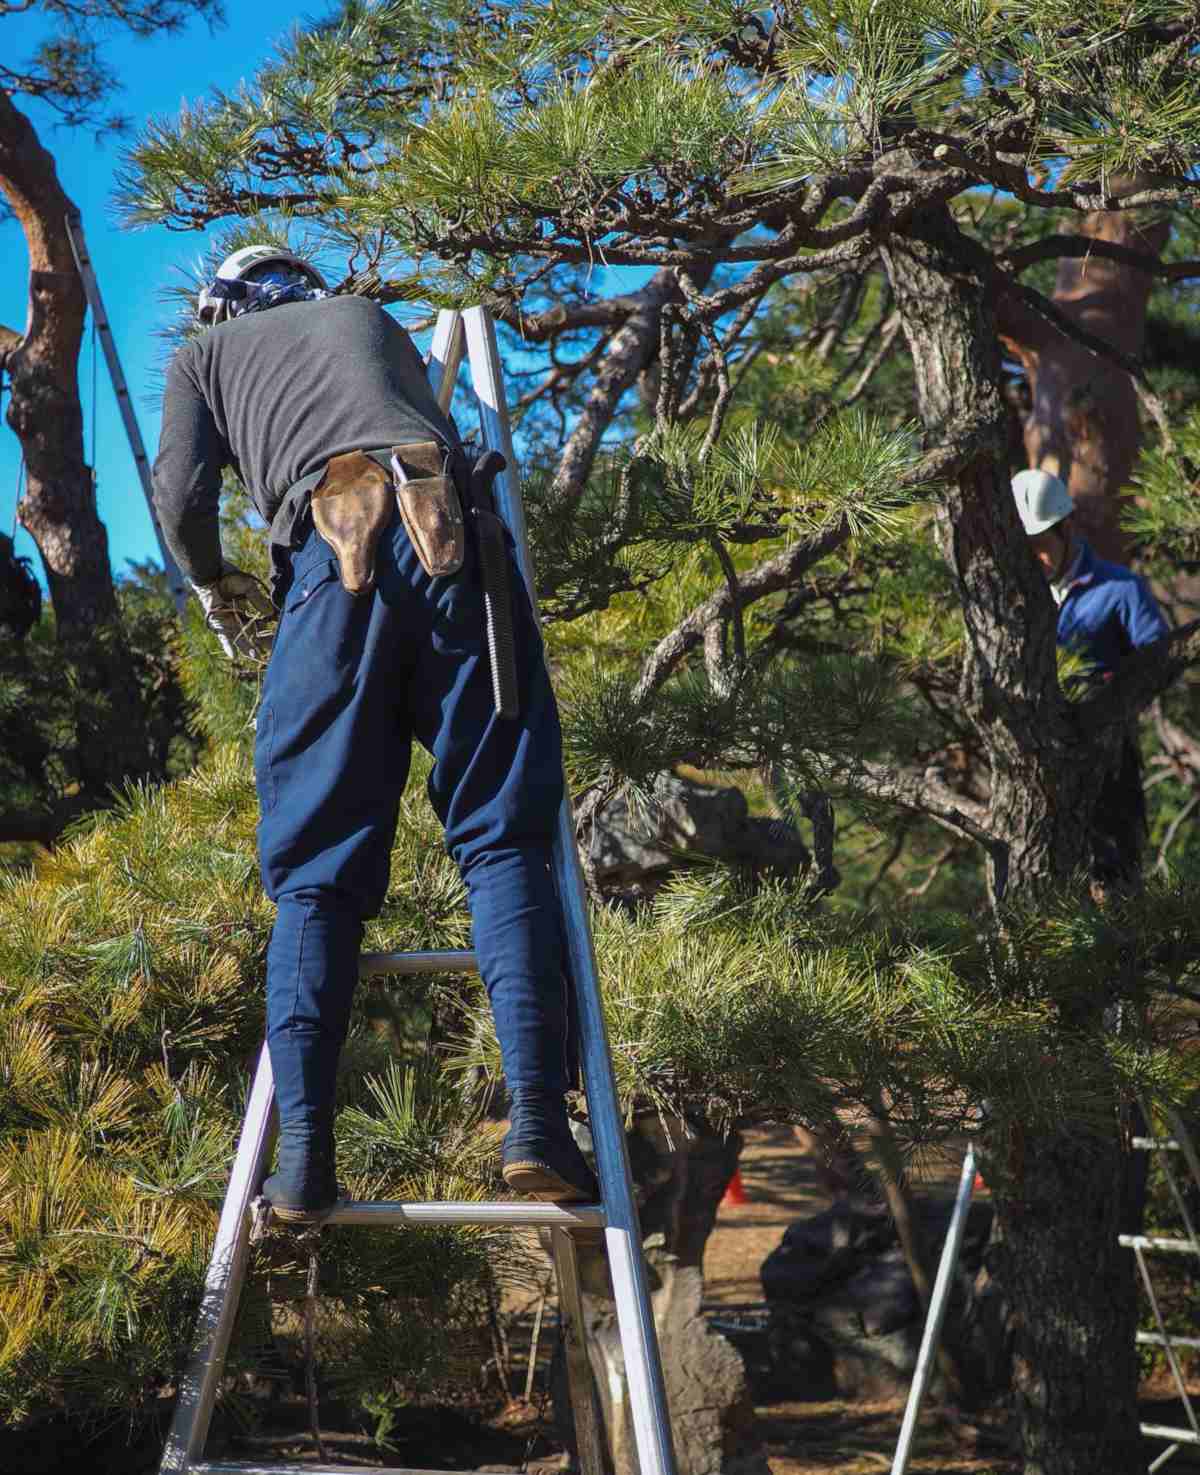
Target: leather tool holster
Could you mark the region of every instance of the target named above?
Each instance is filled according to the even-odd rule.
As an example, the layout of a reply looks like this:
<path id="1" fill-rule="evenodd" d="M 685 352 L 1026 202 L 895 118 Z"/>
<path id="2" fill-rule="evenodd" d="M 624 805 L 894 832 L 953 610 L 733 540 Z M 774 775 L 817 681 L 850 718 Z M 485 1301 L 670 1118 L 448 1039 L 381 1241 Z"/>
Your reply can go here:
<path id="1" fill-rule="evenodd" d="M 459 493 L 447 468 L 445 451 L 437 441 L 427 441 L 394 447 L 391 454 L 396 502 L 413 547 L 424 570 L 431 578 L 455 575 L 462 568 L 465 552 L 464 516 Z"/>
<path id="2" fill-rule="evenodd" d="M 331 458 L 320 482 L 312 493 L 311 512 L 315 529 L 335 550 L 343 586 L 352 595 L 368 594 L 375 585 L 376 552 L 380 537 L 391 519 L 394 495 L 389 474 L 380 464 L 361 451 L 352 451 Z"/>

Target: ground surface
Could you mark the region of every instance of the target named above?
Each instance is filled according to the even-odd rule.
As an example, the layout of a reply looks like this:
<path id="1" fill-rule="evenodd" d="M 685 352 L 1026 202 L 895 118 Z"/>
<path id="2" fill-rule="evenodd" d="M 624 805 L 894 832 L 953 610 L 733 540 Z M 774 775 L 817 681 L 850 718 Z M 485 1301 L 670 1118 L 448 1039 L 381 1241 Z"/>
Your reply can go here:
<path id="1" fill-rule="evenodd" d="M 794 1220 L 825 1208 L 830 1201 L 818 1184 L 813 1165 L 789 1129 L 769 1128 L 749 1133 L 740 1166 L 747 1202 L 723 1206 L 705 1256 L 706 1305 L 716 1314 L 734 1316 L 761 1311 L 764 1304 L 758 1273 L 762 1262 Z M 523 1400 L 532 1314 L 528 1306 L 511 1339 L 508 1379 L 514 1398 L 498 1413 L 481 1419 L 476 1410 L 408 1409 L 397 1419 L 383 1464 L 466 1470 L 560 1472 L 565 1464 L 550 1423 L 544 1390 L 545 1369 L 553 1332 L 543 1337 L 532 1401 Z M 757 1408 L 759 1428 L 773 1475 L 873 1475 L 890 1470 L 903 1414 L 903 1401 L 847 1402 L 812 1397 L 814 1390 L 773 1387 Z M 1019 1468 L 987 1429 L 977 1431 L 951 1412 L 929 1407 L 924 1412 L 909 1469 L 912 1475 L 1013 1475 Z M 278 1403 L 269 1423 L 229 1452 L 271 1461 L 317 1462 L 302 1399 Z M 382 1458 L 370 1438 L 360 1431 L 351 1432 L 335 1407 L 322 1406 L 322 1420 L 329 1458 L 340 1464 L 379 1467 Z M 961 1160 L 953 1150 L 923 1167 L 917 1191 L 953 1195 Z M 1168 1385 L 1158 1382 L 1146 1388 L 1143 1418 L 1175 1426 L 1185 1421 Z M 1200 1468 L 1181 1453 L 1166 1466 L 1168 1474 Z M 1147 1463 L 1162 1448 L 1147 1444 Z"/>

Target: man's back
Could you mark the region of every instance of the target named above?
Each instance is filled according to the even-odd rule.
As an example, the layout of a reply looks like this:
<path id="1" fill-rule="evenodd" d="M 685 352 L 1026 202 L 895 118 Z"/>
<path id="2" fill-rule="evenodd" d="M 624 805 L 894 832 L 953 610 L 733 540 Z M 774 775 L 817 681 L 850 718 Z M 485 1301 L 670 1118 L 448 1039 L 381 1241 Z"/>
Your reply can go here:
<path id="1" fill-rule="evenodd" d="M 343 452 L 438 438 L 455 445 L 457 438 L 430 391 L 422 362 L 406 332 L 378 305 L 361 297 L 344 296 L 286 305 L 245 315 L 206 331 L 177 352 L 168 371 L 160 449 L 155 468 L 156 497 L 165 527 L 176 528 L 185 546 L 192 519 L 211 524 L 215 517 L 220 465 L 233 462 L 263 518 L 270 521 L 288 488 Z"/>
<path id="2" fill-rule="evenodd" d="M 1057 635 L 1059 644 L 1083 651 L 1100 672 L 1112 672 L 1130 650 L 1156 641 L 1168 631 L 1167 623 L 1145 580 L 1129 568 L 1097 558 L 1089 546 L 1084 544 L 1080 566 L 1060 606 Z"/>

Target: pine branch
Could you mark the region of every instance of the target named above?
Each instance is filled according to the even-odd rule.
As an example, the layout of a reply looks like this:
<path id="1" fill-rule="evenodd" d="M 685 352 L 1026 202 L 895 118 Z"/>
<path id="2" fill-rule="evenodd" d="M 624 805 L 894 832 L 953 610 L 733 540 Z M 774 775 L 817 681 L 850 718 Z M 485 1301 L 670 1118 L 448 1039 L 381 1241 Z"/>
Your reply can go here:
<path id="1" fill-rule="evenodd" d="M 842 517 L 830 526 L 794 544 L 739 576 L 739 607 L 744 611 L 750 604 L 788 587 L 813 565 L 843 545 L 851 535 L 852 527 L 848 517 Z M 708 626 L 732 619 L 735 599 L 726 585 L 694 609 L 668 635 L 661 639 L 644 663 L 634 688 L 634 700 L 645 703 L 691 651 L 703 643 Z M 897 480 L 901 490 L 951 478 L 976 453 L 975 439 L 970 436 L 929 452 Z"/>
<path id="2" fill-rule="evenodd" d="M 987 826 L 988 806 L 963 795 L 946 784 L 935 768 L 919 768 L 885 764 L 868 760 L 858 762 L 851 768 L 845 768 L 832 757 L 827 762 L 837 773 L 838 785 L 861 796 L 894 805 L 933 820 L 955 834 L 991 848 L 998 843 Z"/>
<path id="3" fill-rule="evenodd" d="M 1055 234 L 1003 253 L 998 259 L 999 264 L 1017 277 L 1031 267 L 1044 261 L 1062 258 L 1104 258 L 1131 266 L 1147 274 L 1169 281 L 1179 281 L 1200 277 L 1200 260 L 1164 262 L 1156 256 L 1093 237 L 1062 234 Z"/>
<path id="4" fill-rule="evenodd" d="M 634 690 L 634 700 L 643 704 L 668 678 L 686 656 L 702 644 L 709 625 L 733 618 L 735 600 L 729 585 L 725 585 L 698 606 L 666 636 L 656 646 L 644 663 Z M 831 527 L 808 539 L 798 541 L 782 553 L 759 564 L 740 577 L 738 603 L 743 611 L 755 601 L 786 588 L 814 564 L 844 544 L 850 535 L 850 523 L 844 517 Z"/>
<path id="5" fill-rule="evenodd" d="M 638 304 L 606 348 L 595 384 L 561 453 L 553 485 L 553 499 L 560 503 L 578 500 L 590 475 L 600 441 L 609 427 L 622 398 L 653 357 L 657 346 L 661 310 L 666 303 L 682 299 L 675 272 L 662 270 L 637 294 Z"/>

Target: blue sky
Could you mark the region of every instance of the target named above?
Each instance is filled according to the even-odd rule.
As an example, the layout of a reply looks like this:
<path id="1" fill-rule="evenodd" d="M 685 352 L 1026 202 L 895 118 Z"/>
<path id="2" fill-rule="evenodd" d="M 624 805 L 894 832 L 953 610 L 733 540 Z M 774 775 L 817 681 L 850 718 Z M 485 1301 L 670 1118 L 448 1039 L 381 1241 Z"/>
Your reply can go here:
<path id="1" fill-rule="evenodd" d="M 178 267 L 186 267 L 199 254 L 205 238 L 199 233 L 179 233 L 156 227 L 130 231 L 117 226 L 111 196 L 123 140 L 107 138 L 98 143 L 90 130 L 58 127 L 48 110 L 19 98 L 16 104 L 34 121 L 44 146 L 55 156 L 61 182 L 82 213 L 85 234 L 150 458 L 156 453 L 159 425 L 157 385 L 163 347 L 154 332 L 165 316 L 158 295 Z M 291 24 L 282 11 L 277 29 L 263 30 L 263 8 L 246 0 L 226 0 L 228 25 L 210 34 L 204 23 L 191 23 L 183 34 L 141 43 L 114 29 L 104 53 L 125 84 L 113 101 L 114 110 L 128 115 L 135 131 L 149 115 L 175 115 L 183 99 L 196 99 L 215 87 L 232 90 L 264 60 Z M 99 510 L 108 530 L 113 567 L 120 572 L 129 560 L 158 555 L 154 534 L 103 361 L 98 349 L 95 431 Z M 0 222 L 0 322 L 21 332 L 26 320 L 28 259 L 21 230 L 15 221 Z M 12 532 L 21 450 L 13 432 L 0 422 L 0 532 Z M 4 45 L 21 56 L 40 33 L 43 22 L 27 13 L 3 20 Z M 80 362 L 87 456 L 92 446 L 91 335 L 90 319 Z M 18 550 L 32 557 L 41 574 L 32 539 L 18 529 Z"/>

